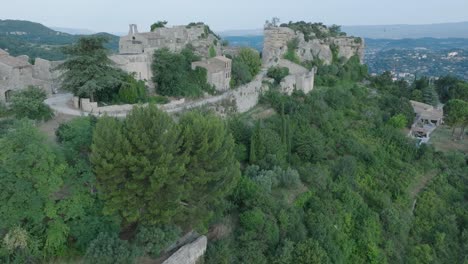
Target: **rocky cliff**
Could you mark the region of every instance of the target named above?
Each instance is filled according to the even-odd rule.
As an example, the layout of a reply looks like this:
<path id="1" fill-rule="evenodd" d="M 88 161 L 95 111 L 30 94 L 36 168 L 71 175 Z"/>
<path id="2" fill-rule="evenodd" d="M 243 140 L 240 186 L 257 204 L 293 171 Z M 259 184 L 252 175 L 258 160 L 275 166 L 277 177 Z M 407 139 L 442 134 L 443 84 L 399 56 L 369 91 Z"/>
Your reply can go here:
<path id="1" fill-rule="evenodd" d="M 302 32 L 294 30 L 286 26 L 278 27 L 269 25 L 264 28 L 264 37 L 263 60 L 264 65 L 268 67 L 277 64 L 279 60 L 283 58 L 288 51 L 288 43 L 296 39 L 297 39 L 297 46 L 294 51 L 301 62 L 309 61 L 313 61 L 318 59 L 322 61 L 326 64 L 331 64 L 333 60 L 333 55 L 334 49 L 337 53 L 337 57 L 342 58 L 343 57 L 347 59 L 357 54 L 363 63 L 364 51 L 364 41 L 360 38 L 343 36 L 325 37 L 304 36 Z"/>

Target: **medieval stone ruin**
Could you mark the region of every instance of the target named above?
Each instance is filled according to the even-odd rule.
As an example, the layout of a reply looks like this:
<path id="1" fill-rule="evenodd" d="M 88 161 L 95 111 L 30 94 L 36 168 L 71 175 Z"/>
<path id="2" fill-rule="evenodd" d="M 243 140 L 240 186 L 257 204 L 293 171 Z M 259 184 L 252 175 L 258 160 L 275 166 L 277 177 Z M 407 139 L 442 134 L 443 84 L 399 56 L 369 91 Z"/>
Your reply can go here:
<path id="1" fill-rule="evenodd" d="M 57 90 L 58 86 L 56 79 L 58 77 L 56 72 L 50 70 L 58 65 L 58 62 L 51 62 L 43 59 L 37 58 L 34 64 L 30 64 L 28 56 L 21 56 L 15 57 L 10 55 L 7 51 L 0 49 L 0 102 L 9 102 L 14 92 L 28 87 L 29 86 L 35 86 L 43 89 L 48 94 L 52 94 Z"/>

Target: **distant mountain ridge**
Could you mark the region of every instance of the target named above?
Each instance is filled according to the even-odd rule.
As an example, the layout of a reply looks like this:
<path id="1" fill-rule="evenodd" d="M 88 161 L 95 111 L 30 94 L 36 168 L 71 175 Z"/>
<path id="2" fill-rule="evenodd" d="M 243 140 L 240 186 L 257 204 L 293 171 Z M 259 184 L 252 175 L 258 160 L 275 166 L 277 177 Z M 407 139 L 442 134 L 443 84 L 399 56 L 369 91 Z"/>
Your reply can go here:
<path id="1" fill-rule="evenodd" d="M 39 23 L 21 20 L 0 20 L 0 48 L 6 50 L 13 56 L 23 55 L 27 55 L 32 59 L 38 57 L 49 60 L 63 60 L 65 57 L 61 50 L 61 46 L 68 45 L 75 43 L 78 39 L 85 35 L 75 35 L 54 30 Z M 115 52 L 118 48 L 119 37 L 108 33 L 96 33 L 92 35 L 99 35 L 107 37 L 110 40 L 106 47 Z"/>
<path id="2" fill-rule="evenodd" d="M 366 38 L 381 39 L 402 39 L 409 38 L 413 39 L 420 38 L 468 38 L 468 22 L 459 22 L 455 23 L 444 23 L 434 24 L 412 25 L 386 25 L 364 26 L 342 26 L 342 30 L 350 35 L 352 35 Z"/>
<path id="3" fill-rule="evenodd" d="M 413 25 L 398 24 L 392 25 L 368 25 L 346 26 L 342 26 L 342 31 L 347 33 L 350 36 L 354 36 L 366 38 L 381 39 L 402 39 L 409 38 L 413 39 L 418 38 L 468 38 L 468 20 L 467 22 L 447 23 Z M 222 37 L 243 36 L 256 36 L 263 35 L 263 29 L 246 29 L 242 30 L 229 30 L 218 32 Z"/>
<path id="4" fill-rule="evenodd" d="M 52 29 L 56 31 L 57 31 L 70 34 L 73 35 L 91 35 L 96 33 L 97 32 L 87 29 L 74 28 L 58 27 L 49 27 Z"/>

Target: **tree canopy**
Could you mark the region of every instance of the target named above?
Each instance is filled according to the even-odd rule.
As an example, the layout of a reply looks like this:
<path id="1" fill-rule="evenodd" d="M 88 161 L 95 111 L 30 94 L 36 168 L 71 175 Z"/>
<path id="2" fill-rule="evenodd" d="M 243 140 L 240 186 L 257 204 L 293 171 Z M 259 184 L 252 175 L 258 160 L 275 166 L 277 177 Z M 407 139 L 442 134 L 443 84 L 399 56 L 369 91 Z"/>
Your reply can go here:
<path id="1" fill-rule="evenodd" d="M 198 67 L 192 71 L 191 63 L 200 59 L 188 46 L 179 53 L 175 53 L 165 48 L 154 51 L 154 59 L 151 66 L 153 74 L 153 82 L 155 83 L 157 93 L 161 95 L 168 96 L 200 97 L 205 92 L 213 93 L 214 91 L 213 87 L 207 83 L 207 73 L 206 69 Z"/>
<path id="2" fill-rule="evenodd" d="M 167 114 L 159 110 L 154 105 L 145 108 L 137 107 L 127 117 L 124 122 L 108 117 L 101 119 L 97 124 L 93 140 L 91 159 L 96 174 L 99 189 L 105 202 L 105 212 L 109 214 L 118 214 L 128 223 L 141 222 L 151 224 L 166 224 L 174 221 L 191 222 L 196 226 L 197 222 L 182 216 L 190 212 L 209 219 L 209 215 L 204 215 L 210 208 L 214 208 L 229 191 L 239 174 L 239 166 L 234 158 L 234 144 L 222 122 L 213 117 L 192 114 L 182 117 L 180 124 L 176 124 Z"/>
<path id="3" fill-rule="evenodd" d="M 108 52 L 104 45 L 108 39 L 100 36 L 93 36 L 89 37 L 83 37 L 79 39 L 77 43 L 64 48 L 64 53 L 71 57 L 58 66 L 57 70 L 61 71 L 62 88 L 73 93 L 74 95 L 82 97 L 88 97 L 93 101 L 100 100 L 98 94 L 107 93 L 111 93 L 117 89 L 122 81 L 123 73 L 112 66 L 112 62 L 108 57 Z"/>
<path id="4" fill-rule="evenodd" d="M 47 97 L 46 92 L 39 88 L 30 85 L 27 89 L 16 92 L 12 97 L 11 102 L 11 107 L 12 111 L 16 116 L 18 118 L 28 118 L 34 120 L 42 120 L 46 121 L 52 118 L 53 114 L 52 109 L 43 102 Z"/>

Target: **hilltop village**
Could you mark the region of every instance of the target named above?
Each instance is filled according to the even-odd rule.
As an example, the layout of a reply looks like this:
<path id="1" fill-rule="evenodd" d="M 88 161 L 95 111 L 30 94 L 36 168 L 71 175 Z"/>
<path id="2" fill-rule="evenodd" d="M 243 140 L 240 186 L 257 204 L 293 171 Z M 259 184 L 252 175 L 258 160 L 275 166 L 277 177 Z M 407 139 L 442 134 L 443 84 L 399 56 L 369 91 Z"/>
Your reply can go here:
<path id="1" fill-rule="evenodd" d="M 263 25 L 264 44 L 261 52 L 252 48 L 232 46 L 202 22 L 170 27 L 166 21 L 157 21 L 147 32 L 130 23 L 128 34 L 117 39 L 115 35 L 110 49 L 108 39 L 101 34 L 73 38 L 72 44 L 61 46 L 60 61 L 47 61 L 37 57 L 13 56 L 13 49 L 0 50 L 0 228 L 0 263 L 56 263 L 113 264 L 153 263 L 170 264 L 203 264 L 418 263 L 466 263 L 468 229 L 467 170 L 468 82 L 448 76 L 435 80 L 423 77 L 411 83 L 394 79 L 390 72 L 371 77 L 364 61 L 364 39 L 345 35 L 340 26 L 305 22 L 280 23 L 275 17 Z M 52 37 L 54 43 L 62 43 L 55 32 L 36 25 L 29 32 L 21 21 L 22 27 L 10 27 L 4 32 L 24 32 L 7 36 L 37 38 L 41 27 L 42 36 Z M 50 47 L 41 42 L 36 44 L 43 51 Z"/>
<path id="2" fill-rule="evenodd" d="M 325 64 L 331 64 L 333 59 L 333 51 L 337 52 L 336 57 L 346 60 L 355 55 L 363 62 L 364 44 L 361 39 L 343 36 L 329 36 L 325 37 L 315 36 L 306 36 L 301 32 L 285 26 L 281 26 L 267 22 L 264 29 L 265 41 L 262 59 L 262 70 L 247 83 L 232 88 L 232 58 L 238 55 L 241 48 L 224 45 L 220 37 L 211 31 L 208 26 L 202 23 L 193 23 L 184 26 L 156 27 L 150 32 L 139 32 L 137 25 L 131 24 L 127 35 L 120 38 L 118 54 L 109 56 L 115 66 L 132 75 L 138 80 L 143 81 L 149 93 L 154 95 L 158 93 L 153 80 L 152 62 L 156 59 L 153 52 L 165 48 L 173 52 L 180 52 L 187 47 L 191 48 L 201 60 L 192 62 L 191 66 L 194 71 L 198 67 L 205 69 L 207 82 L 214 87 L 215 91 L 212 95 L 206 94 L 201 99 L 191 100 L 187 98 L 175 98 L 160 108 L 170 111 L 195 107 L 208 106 L 222 114 L 247 111 L 257 104 L 259 96 L 262 92 L 267 90 L 275 81 L 267 76 L 267 69 L 274 67 L 288 68 L 288 74 L 279 81 L 279 86 L 282 92 L 290 95 L 295 89 L 307 93 L 313 89 L 316 67 L 305 68 L 303 62 L 320 61 Z M 39 58 L 34 65 L 29 64 L 27 56 L 13 58 L 3 51 L 0 57 L 0 64 L 5 75 L 18 76 L 9 80 L 2 80 L 0 86 L 1 100 L 8 101 L 10 92 L 22 89 L 30 85 L 35 85 L 44 89 L 49 95 L 60 91 L 57 79 L 59 72 L 52 70 L 61 62 L 49 62 Z M 86 113 L 118 115 L 123 115 L 131 109 L 131 105 L 117 105 L 98 107 L 98 103 L 82 97 L 62 97 L 74 102 L 75 108 Z M 294 52 L 300 61 L 286 60 L 285 55 L 288 51 L 288 45 L 292 42 L 297 42 Z M 62 111 L 64 107 L 57 107 L 57 98 L 51 106 L 55 111 Z M 321 30 L 325 33 L 329 30 L 324 26 Z M 78 112 L 65 111 L 69 113 L 82 114 Z"/>

